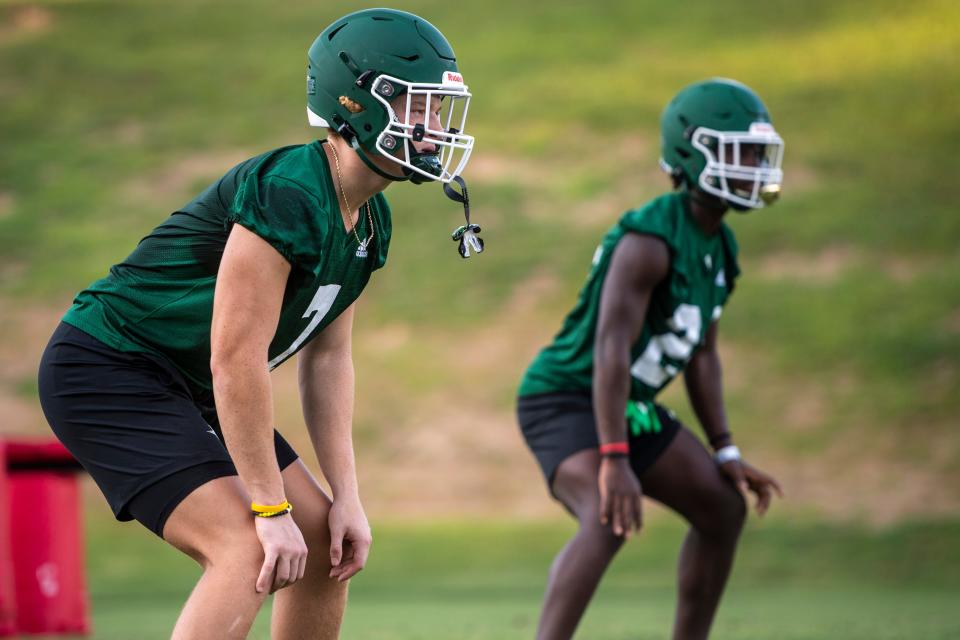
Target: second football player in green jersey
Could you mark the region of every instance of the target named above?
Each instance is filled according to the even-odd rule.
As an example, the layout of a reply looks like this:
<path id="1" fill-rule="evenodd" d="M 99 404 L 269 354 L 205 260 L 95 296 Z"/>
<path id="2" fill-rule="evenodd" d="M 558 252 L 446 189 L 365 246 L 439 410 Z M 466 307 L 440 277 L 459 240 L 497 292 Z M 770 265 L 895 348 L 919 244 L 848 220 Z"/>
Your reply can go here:
<path id="1" fill-rule="evenodd" d="M 644 493 L 676 511 L 691 524 L 680 560 L 678 605 L 673 637 L 688 640 L 706 638 L 728 575 L 745 513 L 744 494 L 752 490 L 758 497 L 758 511 L 763 514 L 778 487 L 774 479 L 743 461 L 728 429 L 722 397 L 721 370 L 717 346 L 718 322 L 739 274 L 736 241 L 723 219 L 728 210 L 760 208 L 779 194 L 782 141 L 773 129 L 765 106 L 750 89 L 731 80 L 715 79 L 685 87 L 665 109 L 661 121 L 662 163 L 678 189 L 622 216 L 602 240 L 579 298 L 555 339 L 534 358 L 519 388 L 518 417 L 524 438 L 539 463 L 552 494 L 579 520 L 579 530 L 552 564 L 537 638 L 559 640 L 571 637 L 605 569 L 627 536 L 640 527 Z M 655 402 L 658 393 L 682 371 L 696 415 L 716 452 L 713 458 L 668 409 Z"/>

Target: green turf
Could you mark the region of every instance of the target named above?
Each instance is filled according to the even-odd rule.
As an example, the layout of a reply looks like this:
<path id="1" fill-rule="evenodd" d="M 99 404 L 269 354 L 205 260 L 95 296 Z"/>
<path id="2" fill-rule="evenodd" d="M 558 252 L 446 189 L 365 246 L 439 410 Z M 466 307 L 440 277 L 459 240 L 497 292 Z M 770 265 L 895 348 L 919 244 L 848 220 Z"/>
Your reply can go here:
<path id="1" fill-rule="evenodd" d="M 915 524 L 877 531 L 851 525 L 840 527 L 778 520 L 750 524 L 744 538 L 737 566 L 716 625 L 716 638 L 863 639 L 953 638 L 960 632 L 960 615 L 954 606 L 960 585 L 960 522 Z M 343 637 L 400 640 L 448 638 L 495 639 L 532 637 L 548 565 L 573 529 L 567 521 L 516 524 L 490 523 L 375 524 L 375 546 L 368 568 L 353 583 Z M 198 573 L 194 565 L 143 531 L 131 536 L 128 527 L 97 519 L 91 522 L 89 561 L 96 640 L 165 638 Z M 673 614 L 674 562 L 683 531 L 672 518 L 659 513 L 640 538 L 630 542 L 609 572 L 584 621 L 580 638 L 661 638 L 666 636 Z M 252 638 L 268 638 L 265 611 L 258 619 Z"/>

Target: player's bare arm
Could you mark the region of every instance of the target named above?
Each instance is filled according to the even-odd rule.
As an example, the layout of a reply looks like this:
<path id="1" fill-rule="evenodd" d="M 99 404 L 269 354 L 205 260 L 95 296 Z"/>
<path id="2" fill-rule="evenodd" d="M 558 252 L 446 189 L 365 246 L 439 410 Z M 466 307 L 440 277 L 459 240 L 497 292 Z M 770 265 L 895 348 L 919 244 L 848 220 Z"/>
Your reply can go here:
<path id="1" fill-rule="evenodd" d="M 762 516 L 769 507 L 774 492 L 782 496 L 781 488 L 775 479 L 759 470 L 752 467 L 739 458 L 739 450 L 733 447 L 733 439 L 728 423 L 723 400 L 722 381 L 722 367 L 717 346 L 718 322 L 714 321 L 709 327 L 703 344 L 695 353 L 687 365 L 684 376 L 687 392 L 696 415 L 711 446 L 716 452 L 729 451 L 736 453 L 734 458 L 718 460 L 721 470 L 736 486 L 745 498 L 751 490 L 757 497 L 756 511 Z"/>
<path id="2" fill-rule="evenodd" d="M 286 281 L 290 271 L 290 264 L 263 239 L 240 225 L 235 225 L 230 234 L 219 270 L 214 298 L 211 331 L 211 367 L 215 395 L 226 446 L 252 502 L 263 505 L 276 505 L 285 502 L 282 480 L 273 444 L 273 412 L 271 383 L 267 363 L 268 348 L 276 330 Z M 302 535 L 291 517 L 256 518 L 257 532 L 264 550 L 264 563 L 256 583 L 256 591 L 275 590 L 293 583 L 304 575 L 307 549 Z"/>
<path id="3" fill-rule="evenodd" d="M 333 492 L 333 503 L 329 516 L 331 577 L 345 582 L 365 566 L 371 543 L 371 533 L 359 496 L 352 437 L 352 426 L 354 395 L 354 369 L 351 350 L 353 321 L 355 305 L 351 306 L 300 352 L 298 362 L 300 394 L 305 422 L 322 471 Z"/>
<path id="4" fill-rule="evenodd" d="M 627 233 L 617 245 L 602 292 L 595 344 L 593 394 L 598 435 L 601 443 L 621 442 L 626 440 L 625 410 L 630 392 L 630 348 L 641 330 L 653 289 L 666 275 L 669 269 L 669 255 L 667 247 L 662 240 L 646 235 Z M 640 529 L 642 520 L 641 487 L 625 455 L 604 455 L 598 477 L 601 500 L 601 522 L 611 522 L 615 534 L 629 536 L 631 531 Z"/>
<path id="5" fill-rule="evenodd" d="M 714 321 L 709 327 L 705 335 L 703 343 L 691 358 L 685 371 L 684 378 L 688 394 L 695 413 L 711 445 L 716 449 L 733 443 L 732 436 L 729 429 L 722 396 L 722 368 L 717 346 L 718 322 Z"/>

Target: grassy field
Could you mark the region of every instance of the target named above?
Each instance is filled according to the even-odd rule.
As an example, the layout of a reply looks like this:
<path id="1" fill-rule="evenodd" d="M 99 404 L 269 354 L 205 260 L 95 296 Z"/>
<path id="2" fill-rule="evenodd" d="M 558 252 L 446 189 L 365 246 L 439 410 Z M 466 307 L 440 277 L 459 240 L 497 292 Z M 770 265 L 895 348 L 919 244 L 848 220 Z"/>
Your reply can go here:
<path id="1" fill-rule="evenodd" d="M 482 3 L 403 2 L 396 6 L 427 15 L 452 41 L 474 96 L 468 128 L 479 141 L 466 177 L 489 251 L 462 262 L 448 236 L 460 214 L 435 187 L 391 187 L 395 232 L 388 266 L 371 284 L 358 314 L 354 352 L 358 371 L 356 437 L 364 499 L 378 524 L 375 560 L 355 586 L 344 636 L 352 638 L 530 638 L 547 565 L 569 531 L 569 523 L 503 524 L 512 516 L 557 518 L 513 423 L 512 398 L 522 371 L 573 302 L 598 239 L 622 212 L 662 192 L 668 184 L 657 170 L 657 115 L 670 96 L 687 83 L 716 74 L 741 79 L 762 94 L 786 143 L 784 200 L 768 211 L 730 219 L 740 241 L 744 276 L 721 324 L 726 390 L 733 430 L 748 456 L 779 476 L 789 495 L 769 523 L 751 528 L 717 628 L 717 638 L 951 638 L 960 636 L 960 525 L 960 224 L 954 191 L 960 124 L 960 4 L 949 0 L 746 0 L 742 2 L 627 0 L 533 3 L 488 0 Z M 73 294 L 126 255 L 142 235 L 235 163 L 270 147 L 307 141 L 302 92 L 305 49 L 319 30 L 357 3 L 70 0 L 0 1 L 0 432 L 47 433 L 33 382 L 41 348 Z M 94 520 L 89 533 L 90 571 L 98 638 L 164 638 L 195 575 L 194 568 L 155 541 Z M 681 530 L 664 518 L 623 554 L 584 623 L 583 638 L 663 638 L 672 614 L 672 565 Z M 289 440 L 306 452 L 291 366 L 277 371 L 277 420 Z M 682 390 L 674 386 L 665 399 L 690 422 Z M 422 514 L 425 525 L 388 524 Z"/>
<path id="2" fill-rule="evenodd" d="M 960 633 L 955 601 L 960 590 L 960 555 L 955 541 L 960 532 L 958 523 L 911 524 L 883 530 L 782 521 L 774 523 L 753 523 L 747 530 L 732 582 L 716 625 L 717 639 L 948 639 Z M 343 637 L 400 640 L 451 638 L 476 640 L 530 638 L 534 631 L 548 564 L 573 529 L 568 521 L 514 523 L 490 522 L 375 523 L 375 550 L 367 570 L 353 582 Z M 121 525 L 92 521 L 89 557 L 96 640 L 165 638 L 198 572 L 194 565 L 148 535 L 128 536 Z M 644 533 L 625 548 L 612 568 L 585 619 L 579 637 L 593 639 L 664 638 L 671 623 L 674 604 L 674 560 L 683 534 L 679 523 L 659 513 Z M 268 638 L 268 617 L 266 610 L 258 619 L 252 638 Z"/>

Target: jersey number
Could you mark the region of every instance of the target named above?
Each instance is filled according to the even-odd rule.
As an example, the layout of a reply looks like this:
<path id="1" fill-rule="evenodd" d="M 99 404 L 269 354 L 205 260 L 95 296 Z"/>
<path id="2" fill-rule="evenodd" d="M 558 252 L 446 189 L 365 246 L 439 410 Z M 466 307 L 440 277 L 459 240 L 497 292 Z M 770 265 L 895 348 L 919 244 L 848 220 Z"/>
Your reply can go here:
<path id="1" fill-rule="evenodd" d="M 302 317 L 307 318 L 313 315 L 306 328 L 302 332 L 285 351 L 269 361 L 268 366 L 272 370 L 298 349 L 306 341 L 330 310 L 341 288 L 340 284 L 332 284 L 320 286 Z"/>
<path id="2" fill-rule="evenodd" d="M 687 304 L 680 304 L 667 324 L 670 332 L 651 337 L 645 350 L 633 364 L 631 368 L 631 374 L 645 384 L 654 388 L 659 388 L 677 374 L 691 357 L 694 349 L 700 340 L 703 323 L 701 311 L 698 306 Z"/>

